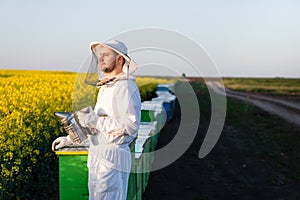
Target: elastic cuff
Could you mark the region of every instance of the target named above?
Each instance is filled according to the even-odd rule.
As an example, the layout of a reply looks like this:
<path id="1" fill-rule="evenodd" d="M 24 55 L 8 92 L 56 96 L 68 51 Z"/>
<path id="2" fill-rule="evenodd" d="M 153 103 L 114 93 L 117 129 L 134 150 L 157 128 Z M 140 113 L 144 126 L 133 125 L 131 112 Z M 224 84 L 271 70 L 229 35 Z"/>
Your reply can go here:
<path id="1" fill-rule="evenodd" d="M 70 139 L 70 135 L 66 136 L 66 137 L 68 145 L 73 144 L 73 142 L 71 138 Z"/>

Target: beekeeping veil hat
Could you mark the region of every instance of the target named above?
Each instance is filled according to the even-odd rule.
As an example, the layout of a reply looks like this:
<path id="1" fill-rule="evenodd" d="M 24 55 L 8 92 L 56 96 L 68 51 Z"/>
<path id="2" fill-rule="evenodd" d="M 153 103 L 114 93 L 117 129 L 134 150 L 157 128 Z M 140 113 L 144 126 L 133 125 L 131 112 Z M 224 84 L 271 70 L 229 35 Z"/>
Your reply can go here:
<path id="1" fill-rule="evenodd" d="M 93 55 L 93 59 L 91 61 L 88 72 L 86 80 L 86 83 L 91 84 L 93 84 L 105 76 L 104 75 L 103 71 L 102 73 L 98 64 L 98 59 L 100 55 L 100 49 L 103 47 L 107 47 L 123 57 L 125 60 L 122 71 L 128 76 L 128 75 L 133 73 L 136 69 L 136 64 L 128 55 L 128 50 L 126 45 L 122 42 L 118 40 L 111 40 L 107 42 L 101 42 L 95 41 L 97 42 L 91 42 L 90 47 Z M 94 75 L 97 73 L 98 77 Z M 97 80 L 94 79 L 97 77 Z"/>
<path id="2" fill-rule="evenodd" d="M 95 100 L 93 94 L 95 94 L 96 86 L 99 81 L 105 78 L 105 74 L 101 70 L 98 62 L 98 58 L 100 55 L 100 51 L 101 47 L 107 47 L 111 49 L 115 52 L 123 57 L 125 61 L 123 67 L 122 71 L 123 71 L 121 79 L 130 79 L 129 75 L 133 73 L 137 67 L 135 63 L 128 55 L 128 50 L 126 45 L 122 42 L 118 40 L 112 40 L 105 42 L 90 42 L 90 53 L 86 59 L 85 59 L 81 65 L 75 81 L 72 98 L 72 107 L 73 111 L 80 110 L 86 106 L 90 106 L 94 104 Z"/>

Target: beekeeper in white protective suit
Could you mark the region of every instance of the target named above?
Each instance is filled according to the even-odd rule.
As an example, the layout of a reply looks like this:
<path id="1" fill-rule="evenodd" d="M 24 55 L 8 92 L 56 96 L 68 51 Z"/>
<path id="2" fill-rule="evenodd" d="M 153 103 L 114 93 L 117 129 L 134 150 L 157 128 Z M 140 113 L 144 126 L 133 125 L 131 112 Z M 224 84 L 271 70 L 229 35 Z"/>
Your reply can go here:
<path id="1" fill-rule="evenodd" d="M 76 112 L 80 124 L 84 127 L 89 127 L 96 131 L 94 135 L 89 135 L 90 144 L 88 157 L 89 179 L 88 185 L 89 189 L 89 199 L 114 200 L 125 200 L 127 196 L 128 181 L 131 165 L 131 157 L 129 145 L 137 135 L 137 131 L 140 123 L 141 101 L 139 91 L 134 78 L 131 74 L 137 66 L 132 61 L 127 54 L 127 48 L 125 44 L 117 40 L 113 40 L 106 43 L 95 42 L 91 43 L 91 49 L 93 53 L 98 59 L 98 66 L 105 76 L 97 85 L 101 85 L 94 110 L 90 109 L 86 109 Z M 69 137 L 60 137 L 53 142 L 56 149 L 72 143 Z"/>

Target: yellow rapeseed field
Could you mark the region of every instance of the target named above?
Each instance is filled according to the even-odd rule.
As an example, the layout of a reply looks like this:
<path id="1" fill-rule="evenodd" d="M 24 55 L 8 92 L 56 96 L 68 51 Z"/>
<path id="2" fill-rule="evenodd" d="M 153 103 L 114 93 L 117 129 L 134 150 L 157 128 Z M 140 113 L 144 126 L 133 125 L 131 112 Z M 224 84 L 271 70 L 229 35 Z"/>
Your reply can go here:
<path id="1" fill-rule="evenodd" d="M 57 181 L 57 174 L 55 166 L 57 163 L 55 155 L 51 151 L 51 144 L 54 138 L 62 134 L 59 128 L 59 121 L 52 115 L 56 111 L 72 111 L 72 94 L 76 77 L 76 73 L 62 72 L 34 71 L 0 70 L 0 165 L 0 174 L 1 178 L 0 185 L 0 199 L 7 199 L 26 198 L 33 191 L 37 189 L 45 189 L 49 191 L 56 191 Z M 156 78 L 137 78 L 137 83 L 140 87 L 150 83 L 154 84 L 171 82 L 169 79 L 157 79 Z M 146 92 L 141 90 L 141 94 Z"/>

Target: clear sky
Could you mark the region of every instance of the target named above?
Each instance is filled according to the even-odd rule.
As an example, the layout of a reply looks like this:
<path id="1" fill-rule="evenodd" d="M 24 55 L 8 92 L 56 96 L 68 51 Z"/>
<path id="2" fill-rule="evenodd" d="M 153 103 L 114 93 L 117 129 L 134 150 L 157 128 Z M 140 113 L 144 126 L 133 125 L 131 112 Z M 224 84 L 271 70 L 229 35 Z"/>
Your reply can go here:
<path id="1" fill-rule="evenodd" d="M 191 1 L 161 0 L 141 1 L 135 0 L 117 1 L 51 0 L 18 0 L 0 0 L 0 68 L 62 70 L 75 71 L 89 52 L 89 42 L 97 40 L 102 41 L 121 32 L 144 27 L 157 27 L 177 31 L 189 37 L 204 47 L 218 68 L 222 76 L 271 77 L 300 77 L 300 0 L 199 0 Z"/>

